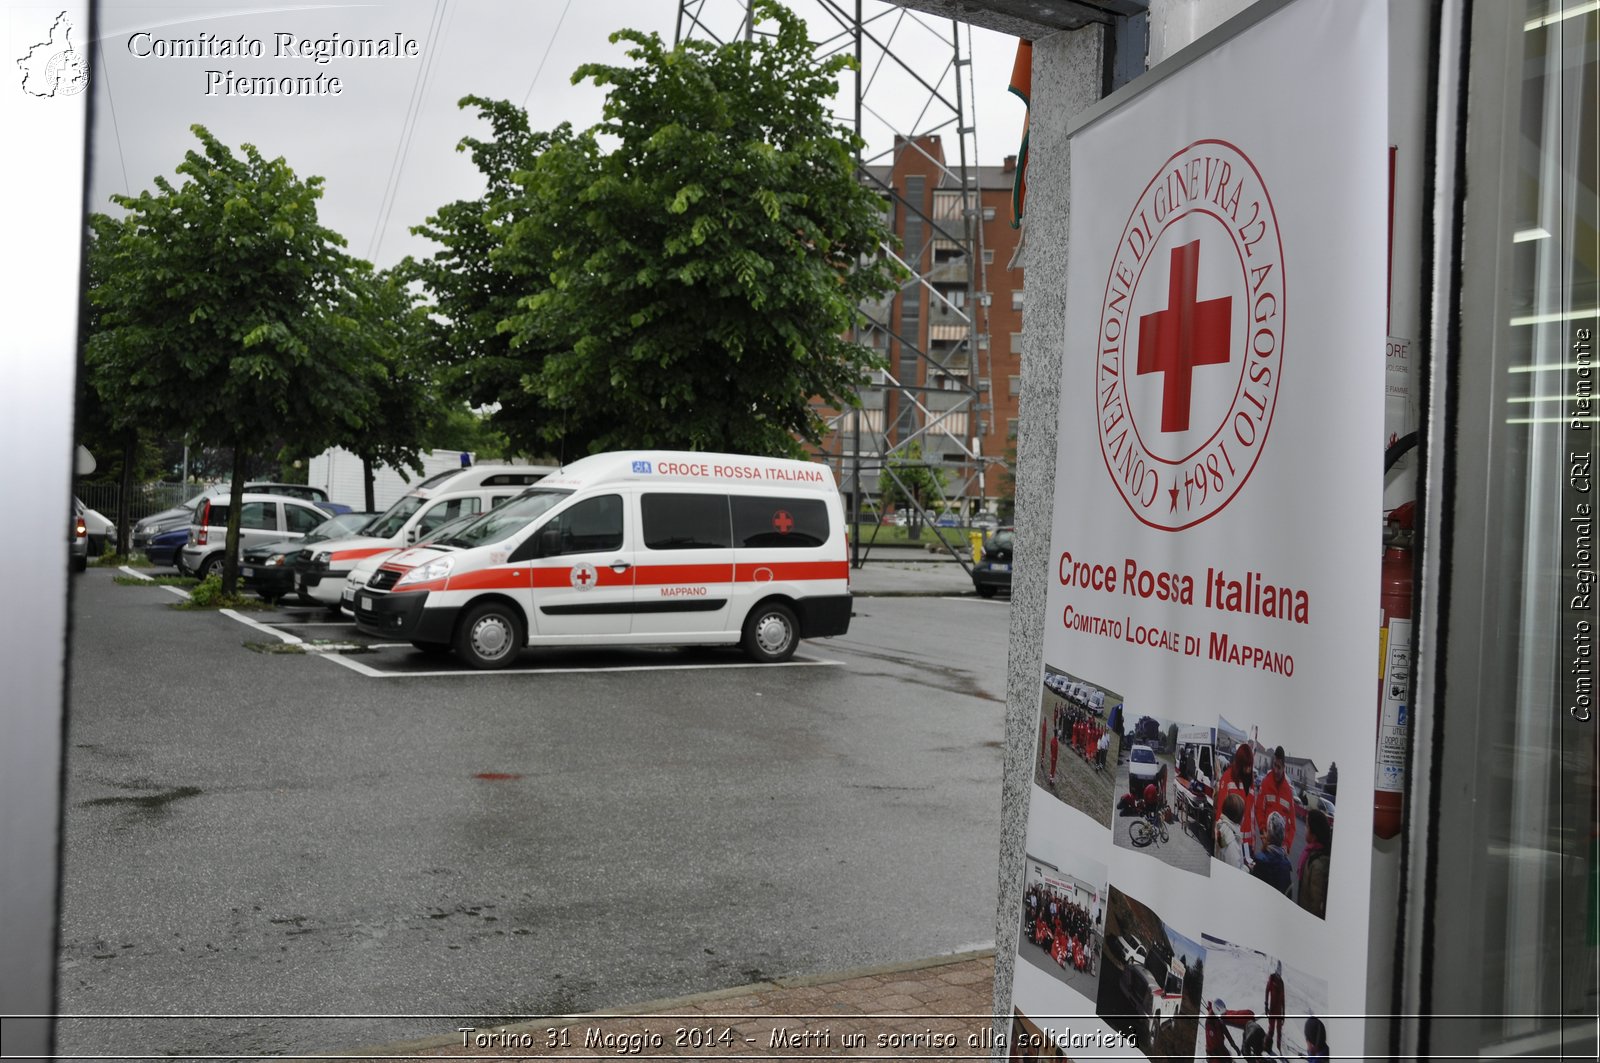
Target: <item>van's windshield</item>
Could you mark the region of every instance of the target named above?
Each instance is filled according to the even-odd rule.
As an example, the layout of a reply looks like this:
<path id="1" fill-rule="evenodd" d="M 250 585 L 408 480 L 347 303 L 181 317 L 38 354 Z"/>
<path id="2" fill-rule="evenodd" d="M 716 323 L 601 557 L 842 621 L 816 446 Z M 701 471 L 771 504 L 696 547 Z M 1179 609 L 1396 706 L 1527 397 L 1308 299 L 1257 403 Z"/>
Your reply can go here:
<path id="1" fill-rule="evenodd" d="M 397 501 L 380 517 L 372 525 L 364 534 L 370 536 L 380 538 L 390 538 L 397 536 L 407 521 L 423 504 L 425 500 L 422 496 L 408 494 Z"/>
<path id="2" fill-rule="evenodd" d="M 439 540 L 440 545 L 468 548 L 500 542 L 524 528 L 532 521 L 548 511 L 571 494 L 570 490 L 533 488 L 502 504 L 448 538 Z"/>

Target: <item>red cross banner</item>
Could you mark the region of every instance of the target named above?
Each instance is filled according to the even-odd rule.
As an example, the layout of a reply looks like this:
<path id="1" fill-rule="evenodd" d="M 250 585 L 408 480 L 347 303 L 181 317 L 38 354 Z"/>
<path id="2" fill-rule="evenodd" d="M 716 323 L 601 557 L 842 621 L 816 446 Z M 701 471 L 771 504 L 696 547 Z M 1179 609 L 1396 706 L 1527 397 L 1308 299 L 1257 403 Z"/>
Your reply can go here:
<path id="1" fill-rule="evenodd" d="M 1386 5 L 1372 0 L 1335 4 L 1296 0 L 1256 20 L 1196 57 L 1175 59 L 1071 132 L 1066 318 L 1043 648 L 1013 985 L 1017 1030 L 1034 1031 L 1071 1058 L 1327 1058 L 1364 1052 L 1376 721 L 1384 374 L 1385 304 L 1388 115 Z"/>

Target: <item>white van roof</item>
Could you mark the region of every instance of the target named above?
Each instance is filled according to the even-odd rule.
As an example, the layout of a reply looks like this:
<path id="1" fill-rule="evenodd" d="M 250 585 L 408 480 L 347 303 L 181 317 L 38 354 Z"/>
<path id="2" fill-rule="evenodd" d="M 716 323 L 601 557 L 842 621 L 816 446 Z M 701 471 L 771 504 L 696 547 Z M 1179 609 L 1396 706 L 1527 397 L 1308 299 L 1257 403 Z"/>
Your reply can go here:
<path id="1" fill-rule="evenodd" d="M 819 463 L 779 458 L 703 452 L 633 451 L 596 454 L 574 461 L 540 481 L 539 486 L 579 489 L 607 483 L 675 483 L 725 487 L 735 485 L 795 492 L 826 494 L 837 492 L 831 468 Z"/>
<path id="2" fill-rule="evenodd" d="M 541 481 L 556 469 L 552 466 L 538 465 L 483 464 L 463 467 L 438 473 L 425 479 L 405 493 L 429 499 L 441 493 L 470 490 L 485 487 L 505 486 L 521 489 Z"/>

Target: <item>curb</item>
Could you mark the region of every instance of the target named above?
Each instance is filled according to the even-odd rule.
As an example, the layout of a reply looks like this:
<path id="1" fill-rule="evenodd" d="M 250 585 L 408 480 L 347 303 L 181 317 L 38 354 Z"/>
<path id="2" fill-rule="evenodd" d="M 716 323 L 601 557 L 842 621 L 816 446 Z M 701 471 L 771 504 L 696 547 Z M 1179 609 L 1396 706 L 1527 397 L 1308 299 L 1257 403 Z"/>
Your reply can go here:
<path id="1" fill-rule="evenodd" d="M 738 986 L 654 1000 L 603 1011 L 560 1015 L 530 1016 L 514 1023 L 494 1025 L 494 1031 L 543 1033 L 546 1027 L 570 1025 L 589 1020 L 647 1015 L 670 1015 L 673 1011 L 686 1006 L 774 990 L 811 987 L 859 978 L 901 973 L 957 964 L 994 956 L 997 950 L 991 947 L 941 956 L 844 970 L 817 975 L 781 977 Z M 318 1054 L 318 1059 L 349 1059 L 415 1056 L 434 1050 L 461 1047 L 461 1035 L 452 1033 L 373 1047 Z"/>

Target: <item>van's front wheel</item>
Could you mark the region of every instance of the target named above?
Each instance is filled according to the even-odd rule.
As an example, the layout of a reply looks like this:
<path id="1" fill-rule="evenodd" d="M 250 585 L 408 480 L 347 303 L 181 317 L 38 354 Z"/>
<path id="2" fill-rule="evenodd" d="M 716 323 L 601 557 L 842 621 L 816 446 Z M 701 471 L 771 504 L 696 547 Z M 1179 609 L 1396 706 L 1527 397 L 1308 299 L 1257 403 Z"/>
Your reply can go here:
<path id="1" fill-rule="evenodd" d="M 513 608 L 503 603 L 489 602 L 472 609 L 463 617 L 455 637 L 455 651 L 465 661 L 478 669 L 495 669 L 505 667 L 516 658 L 524 642 L 521 619 Z"/>
<path id="2" fill-rule="evenodd" d="M 778 663 L 792 658 L 800 640 L 797 616 L 790 607 L 780 602 L 767 602 L 752 611 L 744 626 L 742 644 L 745 651 L 754 660 L 764 663 Z"/>

